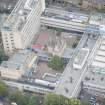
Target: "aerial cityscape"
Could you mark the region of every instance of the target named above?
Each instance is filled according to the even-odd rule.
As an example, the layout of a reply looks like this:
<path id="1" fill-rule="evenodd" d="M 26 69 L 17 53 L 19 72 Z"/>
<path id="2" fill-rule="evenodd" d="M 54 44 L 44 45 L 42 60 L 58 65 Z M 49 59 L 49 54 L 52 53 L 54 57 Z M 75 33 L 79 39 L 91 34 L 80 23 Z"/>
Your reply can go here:
<path id="1" fill-rule="evenodd" d="M 0 0 L 0 105 L 105 105 L 105 0 Z"/>

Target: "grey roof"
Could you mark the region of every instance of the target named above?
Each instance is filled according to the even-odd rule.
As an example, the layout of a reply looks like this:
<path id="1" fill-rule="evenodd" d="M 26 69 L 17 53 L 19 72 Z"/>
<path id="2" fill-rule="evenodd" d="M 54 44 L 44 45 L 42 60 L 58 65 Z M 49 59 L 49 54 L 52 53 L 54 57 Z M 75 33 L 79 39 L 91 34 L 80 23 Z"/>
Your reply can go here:
<path id="1" fill-rule="evenodd" d="M 56 75 L 51 74 L 47 73 L 43 78 L 45 80 L 50 82 L 54 82 L 53 83 L 58 81 L 61 75 L 60 73 L 56 73 Z"/>
<path id="2" fill-rule="evenodd" d="M 77 64 L 82 65 L 83 61 L 84 63 L 85 58 L 89 52 L 89 50 L 88 49 L 84 50 L 86 49 L 81 49 L 78 53 L 75 59 L 74 58 L 74 63 Z M 77 62 L 75 61 L 78 60 Z"/>
<path id="3" fill-rule="evenodd" d="M 101 4 L 105 3 L 105 0 L 84 0 L 91 3 L 96 3 L 94 4 L 98 3 L 102 3 Z"/>
<path id="4" fill-rule="evenodd" d="M 84 82 L 87 84 L 91 84 L 97 88 L 98 87 L 102 87 L 103 88 L 104 87 L 105 89 L 105 74 L 97 73 L 93 72 L 90 70 L 88 70 L 85 75 L 83 79 L 83 83 Z M 88 78 L 88 79 L 87 80 L 87 78 Z"/>
<path id="5" fill-rule="evenodd" d="M 26 61 L 28 57 L 32 54 L 31 51 L 27 50 L 22 51 L 24 50 L 22 50 L 16 53 L 12 56 L 10 58 L 8 61 L 3 61 L 3 64 L 2 62 L 1 67 L 10 68 L 15 69 L 19 69 Z"/>
<path id="6" fill-rule="evenodd" d="M 46 8 L 44 14 L 43 12 L 42 17 L 43 15 L 47 17 L 50 17 L 55 19 L 59 19 L 67 21 L 71 21 L 79 23 L 77 22 L 82 23 L 84 22 L 85 24 L 88 20 L 88 17 L 90 17 L 86 14 L 81 13 L 73 12 L 62 11 L 54 9 L 53 10 L 48 8 Z"/>
<path id="7" fill-rule="evenodd" d="M 18 1 L 19 0 L 0 0 L 0 7 L 3 7 L 4 4 L 7 8 L 9 6 L 14 7 Z"/>
<path id="8" fill-rule="evenodd" d="M 66 48 L 63 53 L 62 56 L 64 58 L 71 58 L 73 53 L 73 49 L 69 48 Z"/>
<path id="9" fill-rule="evenodd" d="M 82 76 L 85 70 L 85 68 L 84 68 L 80 70 L 73 69 L 71 63 L 70 65 L 70 61 L 62 75 L 62 77 L 61 77 L 59 82 L 58 85 L 55 90 L 57 92 L 55 93 L 61 94 L 69 98 L 73 96 L 77 87 L 79 82 L 81 82 L 80 79 Z"/>
<path id="10" fill-rule="evenodd" d="M 9 27 L 9 28 L 12 27 L 10 28 L 15 28 L 19 31 L 21 31 L 28 20 L 28 16 L 30 15 L 31 11 L 33 11 L 35 6 L 36 6 L 38 0 L 19 0 L 20 5 L 16 6 L 18 7 L 16 8 L 15 9 L 10 15 L 8 20 L 7 18 L 7 22 L 6 20 L 3 27 L 5 27 L 5 25 Z"/>

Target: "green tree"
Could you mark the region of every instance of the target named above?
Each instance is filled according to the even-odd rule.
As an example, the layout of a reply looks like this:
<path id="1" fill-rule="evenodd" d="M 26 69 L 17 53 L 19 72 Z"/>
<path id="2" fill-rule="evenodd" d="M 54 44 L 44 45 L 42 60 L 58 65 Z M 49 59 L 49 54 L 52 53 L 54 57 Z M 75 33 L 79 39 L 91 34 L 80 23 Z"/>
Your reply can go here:
<path id="1" fill-rule="evenodd" d="M 17 90 L 15 91 L 11 93 L 10 93 L 9 97 L 8 97 L 11 102 L 16 102 L 17 104 L 18 105 L 30 105 L 28 104 L 29 102 L 29 97 L 25 95 L 24 95 L 19 91 Z"/>
<path id="2" fill-rule="evenodd" d="M 38 100 L 36 96 L 31 96 L 29 100 L 29 104 L 27 105 L 38 105 Z"/>
<path id="3" fill-rule="evenodd" d="M 3 48 L 0 48 L 0 64 L 3 60 L 7 60 L 8 58 L 4 53 L 4 52 Z"/>
<path id="4" fill-rule="evenodd" d="M 80 105 L 81 103 L 79 102 L 81 101 L 75 98 L 70 98 L 72 99 L 66 99 L 65 103 L 67 104 L 65 105 Z"/>
<path id="5" fill-rule="evenodd" d="M 61 58 L 57 56 L 54 56 L 51 61 L 50 63 L 49 61 L 49 67 L 50 67 L 55 70 L 63 70 L 64 66 L 63 62 Z"/>
<path id="6" fill-rule="evenodd" d="M 8 97 L 11 102 L 15 102 L 18 103 L 20 99 L 20 98 L 22 95 L 23 94 L 19 91 L 17 90 L 9 94 L 9 97 Z"/>
<path id="7" fill-rule="evenodd" d="M 65 98 L 62 96 L 50 93 L 46 95 L 45 94 L 44 101 L 44 105 L 65 105 Z"/>
<path id="8" fill-rule="evenodd" d="M 8 94 L 8 92 L 6 84 L 4 82 L 0 80 L 0 96 L 7 96 Z"/>
<path id="9" fill-rule="evenodd" d="M 26 95 L 24 95 L 19 91 L 17 90 L 11 93 L 10 94 L 8 98 L 9 98 L 10 102 L 14 102 L 18 104 L 16 105 L 39 105 L 37 104 L 38 102 L 37 97 L 36 96 L 32 96 L 30 97 Z"/>
<path id="10" fill-rule="evenodd" d="M 85 102 L 81 103 L 81 105 L 92 105 L 92 104 L 88 102 Z"/>
<path id="11" fill-rule="evenodd" d="M 29 102 L 29 97 L 25 95 L 21 95 L 18 100 L 17 103 L 19 105 L 30 105 Z"/>

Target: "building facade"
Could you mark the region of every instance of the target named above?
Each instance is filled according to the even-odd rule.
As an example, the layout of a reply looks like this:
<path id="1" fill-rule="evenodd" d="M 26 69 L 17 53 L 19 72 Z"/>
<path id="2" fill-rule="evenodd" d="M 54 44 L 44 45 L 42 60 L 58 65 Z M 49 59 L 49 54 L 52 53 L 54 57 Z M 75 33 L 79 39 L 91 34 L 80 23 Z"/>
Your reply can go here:
<path id="1" fill-rule="evenodd" d="M 16 5 L 14 9 L 8 18 L 5 22 L 2 28 L 2 36 L 4 48 L 6 54 L 8 55 L 12 53 L 17 49 L 24 49 L 30 46 L 31 42 L 33 39 L 35 35 L 39 30 L 40 26 L 40 22 L 41 14 L 45 7 L 44 6 L 44 1 L 38 0 L 19 0 L 19 1 Z"/>

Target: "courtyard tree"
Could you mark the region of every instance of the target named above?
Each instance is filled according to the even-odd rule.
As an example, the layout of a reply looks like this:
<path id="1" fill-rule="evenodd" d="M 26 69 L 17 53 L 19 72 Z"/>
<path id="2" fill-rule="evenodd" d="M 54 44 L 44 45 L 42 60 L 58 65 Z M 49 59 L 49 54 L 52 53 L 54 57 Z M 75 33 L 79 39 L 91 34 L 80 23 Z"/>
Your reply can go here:
<path id="1" fill-rule="evenodd" d="M 8 97 L 11 102 L 15 102 L 18 103 L 20 99 L 20 98 L 22 95 L 22 93 L 18 90 L 11 92 Z"/>
<path id="2" fill-rule="evenodd" d="M 50 93 L 46 95 L 45 94 L 44 101 L 44 105 L 81 105 L 80 100 L 76 98 L 69 98 L 71 99 L 67 98 L 63 97 L 63 96 Z"/>
<path id="3" fill-rule="evenodd" d="M 8 92 L 6 84 L 2 81 L 0 79 L 0 96 L 4 96 L 3 97 L 8 95 Z"/>
<path id="4" fill-rule="evenodd" d="M 65 105 L 65 98 L 62 96 L 50 93 L 46 95 L 45 94 L 44 101 L 44 105 Z"/>
<path id="5" fill-rule="evenodd" d="M 81 105 L 80 100 L 76 98 L 69 98 L 71 99 L 66 99 L 65 103 L 66 101 L 66 105 Z"/>
<path id="6" fill-rule="evenodd" d="M 17 105 L 38 105 L 38 100 L 36 96 L 34 95 L 30 96 L 30 97 L 25 94 L 24 94 L 18 90 L 15 91 L 10 93 L 8 98 L 10 99 L 8 100 L 12 103 L 13 102 L 17 103 Z"/>
<path id="7" fill-rule="evenodd" d="M 38 105 L 38 100 L 36 96 L 31 96 L 29 100 L 29 104 L 27 105 Z"/>
<path id="8" fill-rule="evenodd" d="M 31 105 L 29 103 L 30 97 L 29 97 L 26 95 L 21 95 L 18 99 L 17 104 L 20 105 Z M 32 103 L 32 105 L 33 105 L 33 104 Z M 35 104 L 34 103 L 34 105 L 35 105 Z"/>
<path id="9" fill-rule="evenodd" d="M 54 55 L 56 56 L 53 56 L 52 60 L 49 62 L 49 67 L 50 67 L 55 70 L 63 70 L 64 66 L 62 59 L 58 56 Z"/>
<path id="10" fill-rule="evenodd" d="M 18 104 L 16 105 L 29 105 L 29 97 L 22 94 L 20 91 L 17 90 L 13 92 L 11 94 L 10 92 L 8 99 L 9 97 L 10 102 L 14 102 Z"/>

